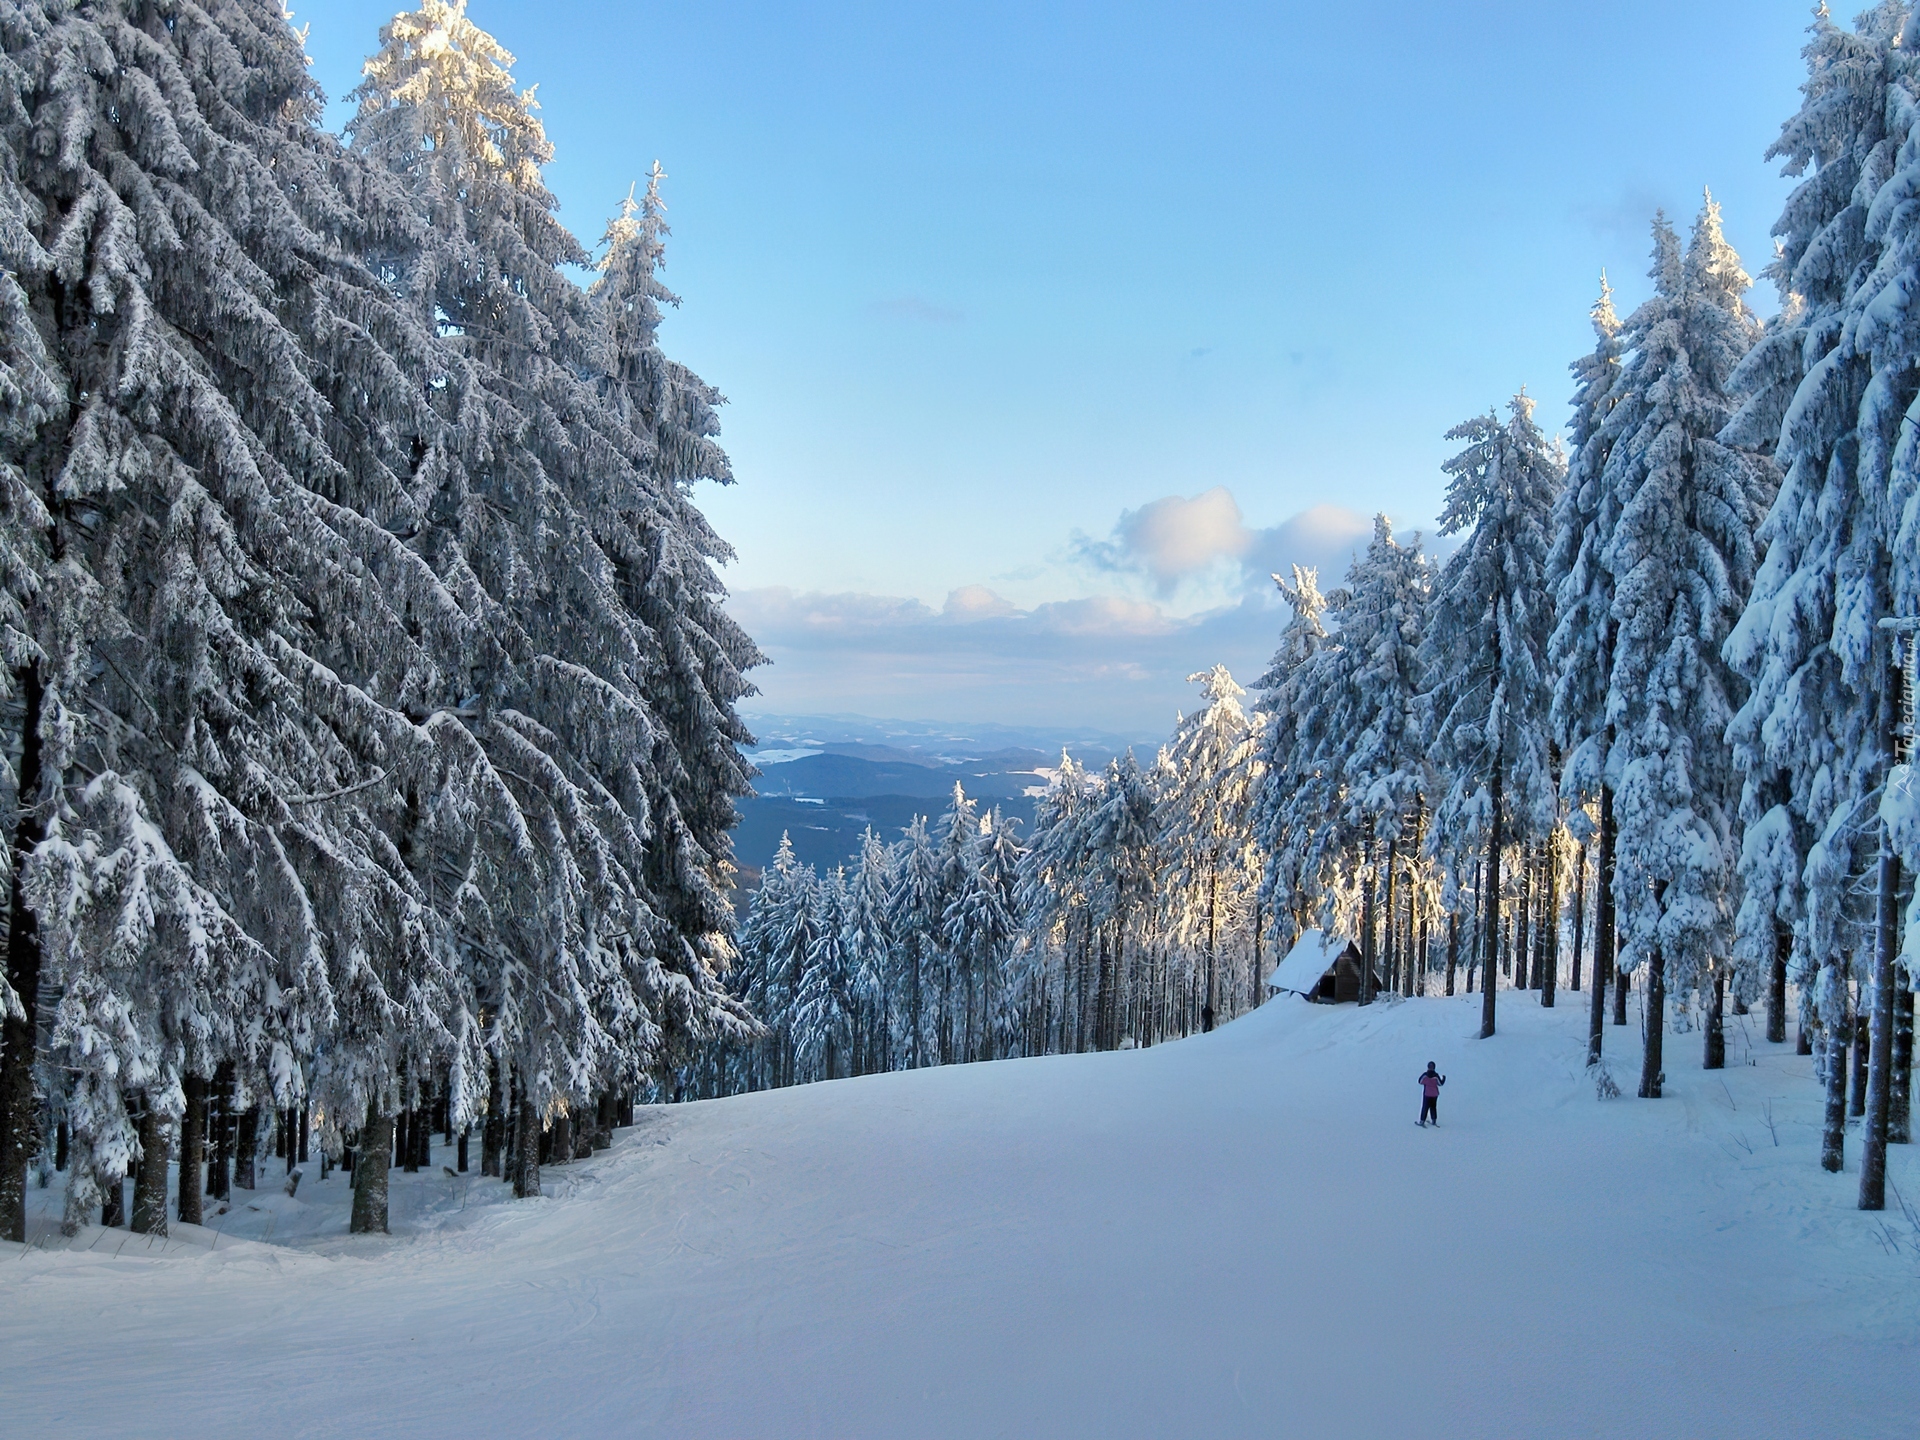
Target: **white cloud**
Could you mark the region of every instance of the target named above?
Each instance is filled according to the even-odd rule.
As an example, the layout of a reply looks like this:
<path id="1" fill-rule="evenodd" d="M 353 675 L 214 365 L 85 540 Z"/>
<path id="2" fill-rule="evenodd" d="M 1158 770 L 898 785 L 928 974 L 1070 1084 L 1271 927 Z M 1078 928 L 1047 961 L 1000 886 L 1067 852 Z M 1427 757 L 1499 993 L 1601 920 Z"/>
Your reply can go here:
<path id="1" fill-rule="evenodd" d="M 1226 561 L 1236 562 L 1253 548 L 1257 536 L 1246 527 L 1239 505 L 1226 487 L 1218 486 L 1194 497 L 1168 496 L 1122 514 L 1109 541 L 1093 542 L 1082 537 L 1077 543 L 1078 553 L 1097 568 L 1112 571 L 1132 571 L 1149 577 L 1161 595 L 1169 595 L 1182 583 Z"/>
<path id="2" fill-rule="evenodd" d="M 942 613 L 947 619 L 961 622 L 1019 614 L 1018 608 L 1005 598 L 983 585 L 973 584 L 954 589 L 948 596 Z"/>
<path id="3" fill-rule="evenodd" d="M 1327 589 L 1338 583 L 1356 551 L 1371 534 L 1371 518 L 1342 506 L 1322 503 L 1267 529 L 1248 526 L 1235 496 L 1223 486 L 1192 497 L 1168 496 L 1122 514 L 1109 539 L 1098 542 L 1076 535 L 1072 556 L 1101 574 L 1141 578 L 1163 602 L 1182 596 L 1200 601 L 1199 608 L 1213 608 L 1249 594 L 1265 594 L 1270 573 L 1286 573 L 1293 564 L 1316 567 Z"/>

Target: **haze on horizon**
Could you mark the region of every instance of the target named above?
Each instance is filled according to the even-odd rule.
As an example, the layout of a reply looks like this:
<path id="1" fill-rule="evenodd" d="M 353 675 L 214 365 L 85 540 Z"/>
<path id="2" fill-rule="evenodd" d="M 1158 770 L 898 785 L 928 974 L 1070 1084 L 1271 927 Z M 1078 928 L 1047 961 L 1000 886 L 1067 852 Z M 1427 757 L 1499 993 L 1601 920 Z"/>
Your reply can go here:
<path id="1" fill-rule="evenodd" d="M 1750 272 L 1763 269 L 1786 184 L 1762 153 L 1796 103 L 1803 0 L 1710 0 L 1680 8 L 1630 0 L 1605 12 L 1515 3 L 1375 6 L 1362 24 L 1333 6 L 800 6 L 737 3 L 640 8 L 607 0 L 473 0 L 469 13 L 513 50 L 558 153 L 547 175 L 571 227 L 588 242 L 657 156 L 674 227 L 666 277 L 686 303 L 667 322 L 672 350 L 729 395 L 724 437 L 740 483 L 700 501 L 739 557 L 728 573 L 735 611 L 771 656 L 754 709 L 1162 731 L 1192 695 L 1185 675 L 1221 660 L 1247 684 L 1263 669 L 1285 614 L 1267 572 L 1315 563 L 1330 589 L 1378 509 L 1406 530 L 1431 528 L 1451 426 L 1527 386 L 1549 431 L 1565 422 L 1569 362 L 1591 346 L 1586 314 L 1605 268 L 1624 312 L 1646 293 L 1647 224 L 1658 206 L 1685 224 L 1710 184 Z M 329 0 L 295 8 L 335 123 L 395 0 Z"/>

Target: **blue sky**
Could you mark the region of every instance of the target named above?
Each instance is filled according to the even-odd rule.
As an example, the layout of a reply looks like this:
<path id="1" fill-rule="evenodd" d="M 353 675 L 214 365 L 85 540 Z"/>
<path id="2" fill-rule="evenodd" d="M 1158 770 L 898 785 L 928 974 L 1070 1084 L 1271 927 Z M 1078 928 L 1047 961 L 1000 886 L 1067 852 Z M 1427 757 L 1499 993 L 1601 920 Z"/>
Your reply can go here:
<path id="1" fill-rule="evenodd" d="M 1805 0 L 1325 5 L 787 4 L 471 0 L 468 14 L 515 53 L 558 153 L 548 175 L 568 223 L 588 241 L 656 156 L 669 174 L 669 281 L 686 301 L 664 330 L 667 346 L 730 396 L 724 425 L 740 484 L 704 503 L 739 555 L 727 575 L 737 610 L 777 662 L 760 674 L 765 709 L 1163 730 L 1187 696 L 1184 676 L 1219 659 L 1253 679 L 1285 618 L 1265 573 L 1293 560 L 1321 564 L 1329 588 L 1373 510 L 1425 529 L 1439 507 L 1446 428 L 1528 386 L 1550 431 L 1565 422 L 1569 361 L 1592 344 L 1586 315 L 1605 267 L 1626 309 L 1647 291 L 1647 220 L 1663 204 L 1685 230 L 1710 184 L 1750 271 L 1761 270 L 1787 183 L 1762 155 L 1797 102 Z M 320 81 L 336 102 L 349 90 L 394 0 L 292 0 Z"/>

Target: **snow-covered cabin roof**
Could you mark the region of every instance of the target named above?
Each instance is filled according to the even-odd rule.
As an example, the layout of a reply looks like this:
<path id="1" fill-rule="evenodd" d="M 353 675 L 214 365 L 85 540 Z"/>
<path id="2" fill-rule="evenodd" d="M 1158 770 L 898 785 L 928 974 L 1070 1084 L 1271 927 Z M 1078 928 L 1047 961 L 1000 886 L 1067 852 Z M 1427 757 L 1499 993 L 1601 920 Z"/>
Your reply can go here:
<path id="1" fill-rule="evenodd" d="M 1267 986 L 1273 990 L 1310 995 L 1315 992 L 1321 979 L 1352 942 L 1343 936 L 1331 935 L 1318 929 L 1304 931 L 1292 949 L 1267 978 Z"/>

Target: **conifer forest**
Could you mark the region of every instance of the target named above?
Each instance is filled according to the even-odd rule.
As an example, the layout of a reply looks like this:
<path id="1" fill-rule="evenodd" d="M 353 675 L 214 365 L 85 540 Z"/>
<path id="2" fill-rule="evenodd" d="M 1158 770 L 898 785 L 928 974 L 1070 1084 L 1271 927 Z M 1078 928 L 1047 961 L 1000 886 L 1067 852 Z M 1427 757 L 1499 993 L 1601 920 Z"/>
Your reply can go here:
<path id="1" fill-rule="evenodd" d="M 924 1067 L 1159 1046 L 1277 1003 L 1268 975 L 1313 930 L 1358 946 L 1363 1008 L 1473 994 L 1483 1038 L 1517 1007 L 1578 1008 L 1596 1104 L 1656 1102 L 1680 1067 L 1723 1068 L 1736 1023 L 1811 1057 L 1825 1118 L 1805 1166 L 1857 1170 L 1860 1209 L 1888 1208 L 1887 1147 L 1910 1145 L 1920 814 L 1911 761 L 1920 583 L 1920 5 L 1883 0 L 1853 22 L 1815 15 L 1800 100 L 1766 153 L 1794 180 L 1770 257 L 1737 256 L 1710 192 L 1691 216 L 1648 215 L 1650 297 L 1623 316 L 1601 276 L 1570 416 L 1545 415 L 1524 389 L 1449 429 L 1428 537 L 1380 519 L 1348 573 L 1275 575 L 1289 617 L 1257 678 L 1194 657 L 1193 702 L 1156 753 L 1048 769 L 1029 826 L 966 793 L 823 871 L 782 850 L 749 886 L 731 838 L 755 779 L 747 702 L 764 655 L 726 607 L 729 547 L 700 509 L 702 488 L 733 484 L 716 386 L 664 352 L 667 175 L 656 162 L 584 238 L 562 224 L 544 173 L 554 153 L 510 52 L 452 0 L 423 0 L 377 34 L 343 134 L 329 131 L 299 33 L 278 0 L 0 0 L 0 810 L 8 821 L 0 1107 L 0 1239 L 26 1241 L 29 1194 L 64 1175 L 64 1225 L 160 1236 L 263 1182 L 268 1157 L 352 1175 L 351 1233 L 389 1231 L 389 1176 L 447 1164 L 534 1196 L 653 1106 Z M 1749 266 L 1778 299 L 1759 319 Z"/>

